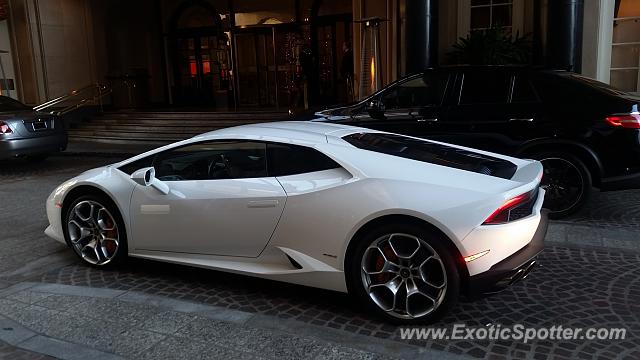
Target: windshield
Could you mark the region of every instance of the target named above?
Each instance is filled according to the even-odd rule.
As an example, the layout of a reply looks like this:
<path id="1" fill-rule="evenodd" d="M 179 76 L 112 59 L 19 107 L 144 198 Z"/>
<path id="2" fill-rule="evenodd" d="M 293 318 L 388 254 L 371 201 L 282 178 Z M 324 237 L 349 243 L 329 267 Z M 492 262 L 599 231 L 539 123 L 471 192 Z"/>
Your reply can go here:
<path id="1" fill-rule="evenodd" d="M 0 112 L 21 111 L 27 110 L 31 110 L 32 109 L 23 104 L 18 101 L 8 97 L 4 96 L 0 96 Z"/>

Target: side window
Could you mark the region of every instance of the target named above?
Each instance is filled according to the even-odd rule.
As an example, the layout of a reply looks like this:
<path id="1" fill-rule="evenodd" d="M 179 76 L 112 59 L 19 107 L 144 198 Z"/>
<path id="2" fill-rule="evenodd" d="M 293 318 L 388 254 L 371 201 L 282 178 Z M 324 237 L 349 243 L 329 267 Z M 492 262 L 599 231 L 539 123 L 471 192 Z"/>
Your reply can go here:
<path id="1" fill-rule="evenodd" d="M 507 73 L 487 71 L 479 72 L 467 72 L 464 75 L 460 98 L 460 104 L 494 104 L 507 103 L 509 100 L 509 96 L 511 88 L 511 75 Z"/>
<path id="2" fill-rule="evenodd" d="M 143 168 L 151 167 L 153 163 L 153 160 L 155 155 L 153 155 L 143 158 L 122 166 L 118 169 L 129 175 L 134 174 L 132 173 L 136 171 Z"/>
<path id="3" fill-rule="evenodd" d="M 339 168 L 341 166 L 322 153 L 312 148 L 288 144 L 281 144 L 269 143 L 267 146 L 269 176 L 285 176 Z"/>
<path id="4" fill-rule="evenodd" d="M 266 177 L 266 144 L 258 142 L 238 141 L 216 141 L 188 145 L 158 154 L 153 161 L 153 165 L 156 171 L 156 177 L 161 180 L 168 181 L 203 180 L 232 179 Z"/>
<path id="5" fill-rule="evenodd" d="M 448 75 L 440 75 L 430 72 L 421 76 L 410 79 L 391 88 L 387 91 L 383 93 L 381 99 L 386 109 L 392 109 L 418 107 L 438 105 L 442 103 L 443 96 L 445 92 L 448 78 Z"/>
<path id="6" fill-rule="evenodd" d="M 528 78 L 519 74 L 515 79 L 513 91 L 512 96 L 512 103 L 526 103 L 537 102 L 538 100 L 537 96 L 533 87 Z"/>

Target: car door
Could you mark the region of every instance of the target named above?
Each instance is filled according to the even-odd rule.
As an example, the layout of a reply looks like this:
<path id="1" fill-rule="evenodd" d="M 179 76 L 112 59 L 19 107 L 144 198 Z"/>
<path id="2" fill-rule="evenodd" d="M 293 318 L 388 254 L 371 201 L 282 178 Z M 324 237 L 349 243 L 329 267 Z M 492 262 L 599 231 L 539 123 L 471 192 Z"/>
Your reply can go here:
<path id="1" fill-rule="evenodd" d="M 422 136 L 436 130 L 437 125 L 441 112 L 441 107 L 448 80 L 448 74 L 429 70 L 423 73 L 410 76 L 390 86 L 368 100 L 358 113 L 353 114 L 348 124 L 379 130 L 418 136 Z"/>
<path id="2" fill-rule="evenodd" d="M 507 121 L 505 132 L 509 142 L 509 146 L 505 149 L 505 153 L 510 154 L 515 153 L 522 144 L 530 140 L 545 137 L 549 137 L 554 131 L 548 128 L 551 125 L 547 116 L 546 117 L 547 110 L 538 93 L 533 85 L 530 72 L 523 71 L 514 73 L 512 90 L 509 103 L 505 110 Z"/>
<path id="3" fill-rule="evenodd" d="M 513 77 L 512 73 L 502 69 L 488 68 L 472 68 L 458 72 L 456 79 L 457 99 L 456 103 L 449 107 L 445 119 L 440 125 L 442 134 L 438 140 L 471 147 L 499 152 L 505 152 L 504 148 L 509 146 L 509 139 L 506 133 L 506 127 L 509 121 L 508 107 L 512 86 Z"/>
<path id="4" fill-rule="evenodd" d="M 250 141 L 225 141 L 203 142 L 184 146 L 158 154 L 151 160 L 156 172 L 156 178 L 170 186 L 170 194 L 164 195 L 152 187 L 137 186 L 133 192 L 130 205 L 132 237 L 134 248 L 140 250 L 251 257 L 257 257 L 268 242 L 282 214 L 287 196 L 282 187 L 275 178 L 267 175 L 266 164 L 266 143 Z"/>

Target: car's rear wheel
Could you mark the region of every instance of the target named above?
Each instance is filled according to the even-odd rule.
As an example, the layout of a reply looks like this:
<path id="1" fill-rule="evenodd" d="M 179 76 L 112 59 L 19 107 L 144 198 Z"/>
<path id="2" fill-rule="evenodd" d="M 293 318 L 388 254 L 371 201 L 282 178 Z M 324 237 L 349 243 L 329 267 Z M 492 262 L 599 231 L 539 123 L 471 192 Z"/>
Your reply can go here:
<path id="1" fill-rule="evenodd" d="M 127 247 L 126 234 L 121 215 L 113 202 L 105 197 L 96 195 L 78 197 L 68 206 L 64 220 L 64 232 L 67 243 L 84 262 L 90 265 L 98 267 L 112 266 L 124 260 L 127 254 Z"/>
<path id="2" fill-rule="evenodd" d="M 545 198 L 544 207 L 550 210 L 549 217 L 556 219 L 570 215 L 580 209 L 587 202 L 592 186 L 592 177 L 587 167 L 580 159 L 573 155 L 565 153 L 543 153 L 535 156 L 542 164 L 544 169 L 544 173 L 541 185 L 546 191 Z"/>
<path id="3" fill-rule="evenodd" d="M 444 243 L 441 235 L 418 226 L 407 224 L 398 224 L 379 227 L 365 234 L 358 242 L 347 265 L 347 279 L 350 292 L 355 295 L 375 313 L 389 321 L 402 324 L 435 322 L 454 306 L 459 296 L 460 280 L 456 265 Z"/>

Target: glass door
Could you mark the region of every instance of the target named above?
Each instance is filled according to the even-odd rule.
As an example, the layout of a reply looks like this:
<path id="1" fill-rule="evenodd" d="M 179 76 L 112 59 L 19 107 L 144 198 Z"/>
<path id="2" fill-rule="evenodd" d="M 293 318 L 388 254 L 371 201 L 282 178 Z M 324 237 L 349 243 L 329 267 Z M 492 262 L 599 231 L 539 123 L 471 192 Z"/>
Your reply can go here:
<path id="1" fill-rule="evenodd" d="M 217 107 L 226 106 L 227 91 L 229 87 L 227 50 L 224 44 L 220 44 L 217 36 L 207 35 L 195 35 L 177 38 L 177 67 L 176 82 L 177 102 L 187 105 L 210 106 Z"/>
<path id="2" fill-rule="evenodd" d="M 274 58 L 273 43 L 273 34 L 271 29 L 266 29 L 262 28 L 238 33 L 234 36 L 237 50 L 238 101 L 240 106 L 250 107 L 255 106 L 262 106 L 275 107 L 277 103 L 276 94 L 276 70 Z"/>

